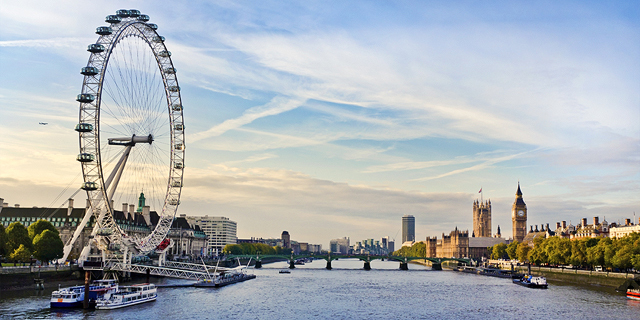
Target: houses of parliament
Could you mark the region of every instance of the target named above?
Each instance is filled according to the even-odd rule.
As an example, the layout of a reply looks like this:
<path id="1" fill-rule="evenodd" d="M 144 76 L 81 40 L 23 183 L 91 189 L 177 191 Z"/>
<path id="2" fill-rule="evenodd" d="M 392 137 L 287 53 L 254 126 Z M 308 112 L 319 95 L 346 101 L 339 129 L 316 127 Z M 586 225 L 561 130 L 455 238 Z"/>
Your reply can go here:
<path id="1" fill-rule="evenodd" d="M 502 237 L 499 225 L 496 234 L 492 236 L 492 228 L 491 221 L 492 209 L 490 200 L 484 201 L 475 200 L 473 203 L 473 229 L 471 235 L 466 231 L 455 229 L 448 235 L 442 234 L 441 240 L 436 237 L 427 237 L 425 242 L 426 244 L 426 255 L 429 257 L 468 257 L 477 259 L 488 256 L 488 252 L 487 248 L 499 243 L 505 243 L 510 242 Z M 521 243 L 526 235 L 527 215 L 527 207 L 524 201 L 519 182 L 511 210 L 513 239 Z"/>

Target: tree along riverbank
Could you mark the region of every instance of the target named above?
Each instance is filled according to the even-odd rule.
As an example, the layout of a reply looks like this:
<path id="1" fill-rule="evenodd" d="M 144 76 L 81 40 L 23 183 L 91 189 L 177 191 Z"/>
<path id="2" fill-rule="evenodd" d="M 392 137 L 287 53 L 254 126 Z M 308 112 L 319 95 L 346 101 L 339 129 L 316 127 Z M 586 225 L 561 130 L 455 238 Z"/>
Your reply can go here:
<path id="1" fill-rule="evenodd" d="M 531 274 L 538 276 L 543 276 L 549 280 L 585 285 L 584 284 L 614 288 L 619 288 L 630 280 L 635 281 L 636 285 L 630 284 L 632 287 L 636 287 L 640 282 L 640 274 L 627 273 L 603 272 L 563 268 L 556 268 L 531 266 Z M 513 269 L 521 274 L 528 274 L 528 266 L 518 266 Z M 443 264 L 443 268 L 452 269 L 456 267 L 454 264 Z M 502 265 L 501 269 L 510 270 L 510 265 Z"/>

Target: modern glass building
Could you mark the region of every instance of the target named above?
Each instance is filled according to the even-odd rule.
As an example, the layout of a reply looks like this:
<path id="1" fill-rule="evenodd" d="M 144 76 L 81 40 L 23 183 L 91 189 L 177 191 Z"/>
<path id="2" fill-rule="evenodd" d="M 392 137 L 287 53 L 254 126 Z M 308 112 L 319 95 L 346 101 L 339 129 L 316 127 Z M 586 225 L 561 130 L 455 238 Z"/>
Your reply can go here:
<path id="1" fill-rule="evenodd" d="M 403 243 L 409 241 L 415 241 L 415 217 L 411 215 L 404 215 L 402 218 L 402 241 Z"/>

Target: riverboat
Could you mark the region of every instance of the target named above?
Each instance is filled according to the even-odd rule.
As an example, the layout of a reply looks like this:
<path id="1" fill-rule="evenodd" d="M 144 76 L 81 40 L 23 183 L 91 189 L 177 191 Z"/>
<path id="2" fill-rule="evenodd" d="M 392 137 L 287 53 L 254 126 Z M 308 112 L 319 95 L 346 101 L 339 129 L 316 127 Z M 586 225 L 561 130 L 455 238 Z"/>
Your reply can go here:
<path id="1" fill-rule="evenodd" d="M 244 281 L 256 278 L 256 275 L 246 273 L 246 266 L 240 266 L 235 268 L 223 270 L 217 273 L 214 272 L 214 275 L 207 279 L 200 280 L 193 285 L 196 287 L 220 287 L 235 283 Z"/>
<path id="2" fill-rule="evenodd" d="M 503 278 L 508 278 L 515 279 L 522 278 L 523 275 L 521 274 L 516 273 L 510 270 L 505 270 L 494 268 L 477 268 L 477 274 L 482 275 Z"/>
<path id="3" fill-rule="evenodd" d="M 121 286 L 117 292 L 111 293 L 107 293 L 96 301 L 96 309 L 103 310 L 107 310 L 121 308 L 157 300 L 157 290 L 154 284 L 146 283 L 129 286 Z"/>
<path id="4" fill-rule="evenodd" d="M 50 303 L 50 308 L 72 308 L 83 307 L 85 291 L 85 286 L 82 285 L 64 288 L 60 288 L 57 290 L 52 292 Z M 116 280 L 94 280 L 89 287 L 89 303 L 93 305 L 98 298 L 109 292 L 114 292 L 118 290 L 118 285 Z"/>
<path id="5" fill-rule="evenodd" d="M 281 274 L 290 274 L 291 272 L 292 271 L 285 269 L 283 269 L 278 272 Z"/>
<path id="6" fill-rule="evenodd" d="M 539 288 L 546 289 L 548 286 L 546 279 L 543 277 L 528 275 L 526 275 L 521 278 L 515 279 L 512 280 L 514 284 L 516 284 L 524 286 L 531 288 Z"/>
<path id="7" fill-rule="evenodd" d="M 639 300 L 640 302 L 640 289 L 627 289 L 627 298 L 634 300 Z"/>

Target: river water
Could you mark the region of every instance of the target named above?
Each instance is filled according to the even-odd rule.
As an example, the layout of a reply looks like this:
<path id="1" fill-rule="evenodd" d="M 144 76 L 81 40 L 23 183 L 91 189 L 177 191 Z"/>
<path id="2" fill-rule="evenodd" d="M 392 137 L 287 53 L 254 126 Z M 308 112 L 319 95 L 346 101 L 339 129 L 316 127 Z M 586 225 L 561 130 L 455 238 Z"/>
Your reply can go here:
<path id="1" fill-rule="evenodd" d="M 363 319 L 640 319 L 640 301 L 632 301 L 610 288 L 570 285 L 551 281 L 548 290 L 532 289 L 512 284 L 510 280 L 448 271 L 431 271 L 429 267 L 411 264 L 408 271 L 400 271 L 398 262 L 376 261 L 371 263 L 372 271 L 362 270 L 363 263 L 356 260 L 332 261 L 333 270 L 324 270 L 325 260 L 319 260 L 296 268 L 289 274 L 279 274 L 279 270 L 288 266 L 285 262 L 266 264 L 263 269 L 249 270 L 257 275 L 256 279 L 220 288 L 158 288 L 158 301 L 116 310 L 57 310 L 49 308 L 49 299 L 54 283 L 46 291 L 25 290 L 0 293 L 0 319 L 82 319 L 86 318 L 109 319 Z M 182 279 L 155 279 L 158 284 L 185 283 Z"/>

